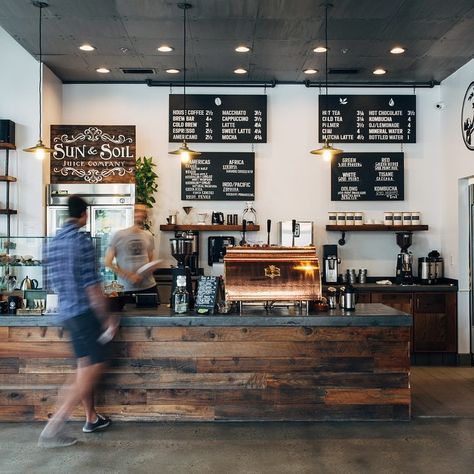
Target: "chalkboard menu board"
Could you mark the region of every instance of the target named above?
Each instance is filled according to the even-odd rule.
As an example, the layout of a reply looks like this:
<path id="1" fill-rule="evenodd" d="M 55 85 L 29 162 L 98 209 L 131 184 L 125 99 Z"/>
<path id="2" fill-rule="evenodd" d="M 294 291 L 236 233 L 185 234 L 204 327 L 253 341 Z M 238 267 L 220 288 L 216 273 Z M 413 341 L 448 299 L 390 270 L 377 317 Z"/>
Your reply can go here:
<path id="1" fill-rule="evenodd" d="M 200 276 L 198 280 L 198 284 L 196 297 L 195 304 L 195 310 L 199 313 L 206 313 L 204 312 L 214 313 L 214 311 L 218 302 L 217 300 L 219 292 L 220 286 L 220 277 L 212 276 Z"/>
<path id="2" fill-rule="evenodd" d="M 172 94 L 169 97 L 169 142 L 185 142 L 230 143 L 266 143 L 266 134 L 267 95 L 186 95 L 186 117 L 184 111 L 184 96 Z"/>
<path id="3" fill-rule="evenodd" d="M 331 95 L 327 96 L 319 95 L 319 140 L 322 144 L 326 138 L 331 143 L 416 143 L 416 95 Z"/>
<path id="4" fill-rule="evenodd" d="M 181 185 L 181 200 L 205 200 L 246 201 L 255 200 L 254 186 L 255 164 L 254 153 L 229 153 L 205 152 L 186 163 L 182 164 Z"/>
<path id="5" fill-rule="evenodd" d="M 331 201 L 399 201 L 404 199 L 404 153 L 346 153 L 338 155 L 333 159 L 331 166 Z"/>

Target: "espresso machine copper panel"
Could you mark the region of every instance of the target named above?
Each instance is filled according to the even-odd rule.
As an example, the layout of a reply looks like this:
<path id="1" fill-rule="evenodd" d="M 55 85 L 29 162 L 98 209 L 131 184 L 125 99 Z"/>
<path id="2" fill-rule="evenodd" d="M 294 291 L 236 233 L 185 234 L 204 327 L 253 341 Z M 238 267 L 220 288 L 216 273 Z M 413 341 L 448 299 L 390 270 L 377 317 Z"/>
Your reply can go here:
<path id="1" fill-rule="evenodd" d="M 319 263 L 314 246 L 300 247 L 259 247 L 239 246 L 237 247 L 229 247 L 224 258 L 224 266 L 226 297 L 227 301 L 313 301 L 321 298 L 321 280 Z"/>

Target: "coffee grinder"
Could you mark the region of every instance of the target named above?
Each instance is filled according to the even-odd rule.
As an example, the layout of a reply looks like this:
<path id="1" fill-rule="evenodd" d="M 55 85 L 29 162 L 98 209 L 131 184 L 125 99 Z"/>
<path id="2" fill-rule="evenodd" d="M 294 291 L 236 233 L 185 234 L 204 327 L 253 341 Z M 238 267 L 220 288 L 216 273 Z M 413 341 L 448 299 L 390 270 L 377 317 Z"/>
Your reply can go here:
<path id="1" fill-rule="evenodd" d="M 413 255 L 408 250 L 412 243 L 412 231 L 407 231 L 405 232 L 396 232 L 396 238 L 397 244 L 401 250 L 397 255 L 396 276 L 396 283 L 403 285 L 413 285 Z"/>
<path id="2" fill-rule="evenodd" d="M 337 283 L 339 266 L 342 261 L 338 258 L 337 245 L 323 245 L 323 261 L 324 265 L 323 282 L 326 283 Z"/>
<path id="3" fill-rule="evenodd" d="M 193 254 L 193 239 L 180 237 L 181 238 L 174 238 L 170 239 L 171 253 L 173 257 L 177 260 L 177 266 L 172 269 L 172 284 L 171 295 L 173 295 L 177 285 L 177 277 L 183 274 L 186 278 L 186 289 L 189 295 L 189 308 L 194 309 L 194 296 L 192 284 L 191 271 L 189 264 L 191 258 Z"/>
<path id="4" fill-rule="evenodd" d="M 191 275 L 196 276 L 202 273 L 199 267 L 199 249 L 200 245 L 199 240 L 199 231 L 175 231 L 175 238 L 188 239 L 192 241 L 192 252 L 190 256 L 188 256 L 187 265 L 190 269 Z"/>

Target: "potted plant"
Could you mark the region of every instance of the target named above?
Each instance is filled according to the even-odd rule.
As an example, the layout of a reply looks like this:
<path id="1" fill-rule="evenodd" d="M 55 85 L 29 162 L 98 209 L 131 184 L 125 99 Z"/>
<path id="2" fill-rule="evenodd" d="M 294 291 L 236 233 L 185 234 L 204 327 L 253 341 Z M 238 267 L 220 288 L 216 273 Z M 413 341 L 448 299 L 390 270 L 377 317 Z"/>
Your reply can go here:
<path id="1" fill-rule="evenodd" d="M 156 165 L 152 160 L 152 157 L 138 157 L 136 162 L 135 183 L 136 181 L 135 197 L 136 203 L 144 204 L 151 209 L 156 202 L 154 195 L 158 191 L 158 186 L 157 182 L 158 176 L 155 171 Z M 151 231 L 152 223 L 150 219 L 148 218 L 144 225 L 144 228 Z"/>

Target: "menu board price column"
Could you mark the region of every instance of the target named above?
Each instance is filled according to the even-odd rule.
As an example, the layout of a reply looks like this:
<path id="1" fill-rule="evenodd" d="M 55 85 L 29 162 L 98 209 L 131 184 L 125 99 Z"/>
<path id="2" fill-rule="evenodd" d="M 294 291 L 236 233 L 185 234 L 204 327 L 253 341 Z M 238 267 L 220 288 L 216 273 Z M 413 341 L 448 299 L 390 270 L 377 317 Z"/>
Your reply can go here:
<path id="1" fill-rule="evenodd" d="M 209 143 L 266 143 L 266 126 L 267 96 L 263 95 L 190 95 L 186 96 L 187 100 L 186 118 L 183 107 L 183 96 L 171 94 L 169 98 L 169 142 L 180 142 L 184 140 L 188 142 Z"/>
<path id="2" fill-rule="evenodd" d="M 329 96 L 320 96 L 319 113 L 319 142 L 329 141 L 333 143 L 416 143 L 416 95 L 400 95 L 396 96 L 380 95 L 331 95 Z"/>

